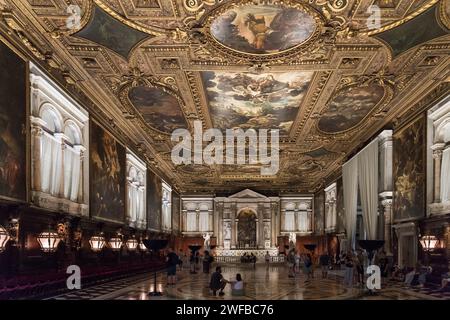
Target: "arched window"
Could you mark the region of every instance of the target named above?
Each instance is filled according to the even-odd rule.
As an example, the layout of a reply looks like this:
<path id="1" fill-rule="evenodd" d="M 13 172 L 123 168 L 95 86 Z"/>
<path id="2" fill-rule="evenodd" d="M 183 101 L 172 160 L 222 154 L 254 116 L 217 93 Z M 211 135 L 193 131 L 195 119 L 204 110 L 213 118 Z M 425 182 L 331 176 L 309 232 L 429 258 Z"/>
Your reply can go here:
<path id="1" fill-rule="evenodd" d="M 86 149 L 84 144 L 85 138 L 88 134 L 88 125 L 89 117 L 87 112 L 61 88 L 44 73 L 30 62 L 30 106 L 31 146 L 32 186 L 31 195 L 33 199 L 34 205 L 54 210 L 60 210 L 62 206 L 69 213 L 87 215 L 88 211 L 87 191 L 83 187 L 88 180 L 89 168 L 83 162 Z"/>
<path id="2" fill-rule="evenodd" d="M 127 158 L 127 192 L 128 196 L 127 207 L 127 218 L 130 226 L 139 229 L 145 228 L 146 224 L 146 211 L 145 207 L 146 203 L 145 195 L 146 185 L 146 167 L 145 163 L 128 151 L 126 156 Z"/>

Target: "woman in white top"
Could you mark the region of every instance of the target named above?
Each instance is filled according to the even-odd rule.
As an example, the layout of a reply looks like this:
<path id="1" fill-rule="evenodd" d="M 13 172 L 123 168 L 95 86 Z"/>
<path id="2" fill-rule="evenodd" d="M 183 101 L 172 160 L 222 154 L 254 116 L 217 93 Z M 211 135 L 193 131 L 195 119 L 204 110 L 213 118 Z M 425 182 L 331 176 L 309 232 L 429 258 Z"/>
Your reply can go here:
<path id="1" fill-rule="evenodd" d="M 236 281 L 233 281 L 232 284 L 232 295 L 235 296 L 243 296 L 244 294 L 244 283 L 242 279 L 241 274 L 237 274 L 236 277 Z"/>

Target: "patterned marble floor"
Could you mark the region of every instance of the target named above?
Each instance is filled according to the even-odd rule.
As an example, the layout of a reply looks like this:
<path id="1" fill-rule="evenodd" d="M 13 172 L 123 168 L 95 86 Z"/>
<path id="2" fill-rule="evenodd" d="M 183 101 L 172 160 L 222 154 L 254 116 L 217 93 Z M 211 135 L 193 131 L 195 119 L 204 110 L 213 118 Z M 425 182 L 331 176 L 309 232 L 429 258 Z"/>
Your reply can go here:
<path id="1" fill-rule="evenodd" d="M 400 284 L 388 284 L 375 296 L 367 296 L 361 288 L 348 288 L 342 285 L 342 278 L 339 272 L 330 274 L 328 279 L 321 279 L 320 270 L 316 271 L 315 278 L 310 281 L 306 282 L 303 274 L 293 278 L 287 278 L 287 268 L 283 265 L 267 267 L 263 265 L 257 265 L 255 270 L 251 265 L 224 265 L 222 268 L 224 277 L 229 280 L 233 280 L 237 272 L 241 274 L 246 284 L 246 295 L 238 299 L 245 300 L 303 300 L 332 299 L 336 300 L 351 299 L 405 300 L 431 299 L 435 300 L 450 299 L 450 295 L 434 295 L 416 290 L 405 288 Z M 165 274 L 158 274 L 157 281 L 157 290 L 163 293 L 163 297 L 151 297 L 147 294 L 154 289 L 152 274 L 144 274 L 124 279 L 113 281 L 93 287 L 74 291 L 51 298 L 55 300 L 83 300 L 87 299 L 100 300 L 154 300 L 159 299 L 230 300 L 239 298 L 231 296 L 231 289 L 227 286 L 224 297 L 215 297 L 211 295 L 207 286 L 209 282 L 209 275 L 200 272 L 196 274 L 190 274 L 189 270 L 185 269 L 177 272 L 179 281 L 176 286 L 169 287 L 165 285 L 166 281 Z"/>

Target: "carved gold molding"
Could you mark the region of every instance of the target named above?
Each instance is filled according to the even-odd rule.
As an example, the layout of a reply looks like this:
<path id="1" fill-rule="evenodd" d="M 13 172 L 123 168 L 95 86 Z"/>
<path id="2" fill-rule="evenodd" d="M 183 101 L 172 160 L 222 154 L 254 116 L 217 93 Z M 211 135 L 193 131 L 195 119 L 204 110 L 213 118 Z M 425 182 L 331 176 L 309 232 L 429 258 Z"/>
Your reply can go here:
<path id="1" fill-rule="evenodd" d="M 404 18 L 400 20 L 382 27 L 378 29 L 370 31 L 362 32 L 359 34 L 362 36 L 371 36 L 390 30 L 399 26 L 411 20 L 427 10 L 433 6 L 441 0 L 430 0 L 430 2 L 429 2 L 418 9 Z"/>

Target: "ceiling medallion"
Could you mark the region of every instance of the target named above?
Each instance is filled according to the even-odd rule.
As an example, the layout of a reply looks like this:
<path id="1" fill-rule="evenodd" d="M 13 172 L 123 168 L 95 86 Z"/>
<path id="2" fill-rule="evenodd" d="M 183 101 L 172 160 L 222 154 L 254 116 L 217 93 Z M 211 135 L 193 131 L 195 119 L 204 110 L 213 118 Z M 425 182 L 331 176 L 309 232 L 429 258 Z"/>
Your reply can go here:
<path id="1" fill-rule="evenodd" d="M 297 52 L 301 49 L 306 47 L 318 38 L 323 21 L 319 13 L 305 4 L 301 4 L 292 0 L 280 2 L 276 1 L 264 1 L 245 0 L 237 2 L 222 4 L 212 11 L 205 24 L 205 32 L 208 42 L 217 49 L 233 56 L 259 61 L 283 57 Z"/>

